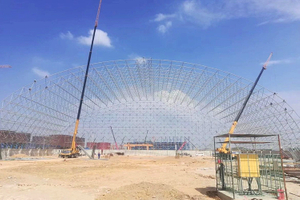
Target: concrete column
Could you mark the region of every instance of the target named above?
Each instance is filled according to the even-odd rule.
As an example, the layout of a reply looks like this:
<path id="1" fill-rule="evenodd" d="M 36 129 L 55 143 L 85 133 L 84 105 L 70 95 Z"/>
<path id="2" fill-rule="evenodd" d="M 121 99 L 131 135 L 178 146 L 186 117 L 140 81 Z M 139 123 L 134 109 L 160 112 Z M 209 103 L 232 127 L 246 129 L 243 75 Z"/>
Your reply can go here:
<path id="1" fill-rule="evenodd" d="M 7 156 L 9 159 L 10 155 L 10 150 L 12 149 L 8 149 L 7 152 Z"/>

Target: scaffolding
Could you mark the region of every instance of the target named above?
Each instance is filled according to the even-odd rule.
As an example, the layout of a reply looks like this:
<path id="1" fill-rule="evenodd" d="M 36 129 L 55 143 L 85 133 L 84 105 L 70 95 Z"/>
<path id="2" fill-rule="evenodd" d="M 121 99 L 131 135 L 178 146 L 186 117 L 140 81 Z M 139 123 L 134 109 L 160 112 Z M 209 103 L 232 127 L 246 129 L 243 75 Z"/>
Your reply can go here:
<path id="1" fill-rule="evenodd" d="M 278 195 L 279 192 L 284 192 L 288 200 L 282 159 L 283 158 L 279 135 L 264 135 L 242 134 L 222 134 L 214 137 L 214 148 L 225 142 L 218 142 L 217 139 L 229 137 L 228 145 L 229 149 L 227 154 L 215 151 L 216 184 L 217 190 L 223 190 L 231 192 L 234 200 L 236 194 L 241 195 L 262 195 L 266 194 L 274 196 Z M 273 137 L 277 139 L 277 142 L 269 139 Z M 266 149 L 272 144 L 273 149 Z M 277 146 L 277 148 L 273 147 Z"/>

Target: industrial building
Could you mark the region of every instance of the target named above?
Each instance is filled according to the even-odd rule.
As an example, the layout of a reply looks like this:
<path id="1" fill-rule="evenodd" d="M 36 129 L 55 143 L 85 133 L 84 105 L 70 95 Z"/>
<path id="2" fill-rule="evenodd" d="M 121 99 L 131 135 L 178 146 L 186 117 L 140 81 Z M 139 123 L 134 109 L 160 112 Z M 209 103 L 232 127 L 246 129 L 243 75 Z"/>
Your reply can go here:
<path id="1" fill-rule="evenodd" d="M 30 142 L 31 134 L 29 133 L 22 133 L 14 131 L 0 130 L 0 141 L 1 147 L 6 148 L 23 148 L 27 146 Z"/>
<path id="2" fill-rule="evenodd" d="M 105 142 L 87 142 L 87 143 L 86 147 L 90 149 L 93 149 L 94 145 L 96 149 L 102 150 L 106 150 L 111 149 L 111 143 Z"/>

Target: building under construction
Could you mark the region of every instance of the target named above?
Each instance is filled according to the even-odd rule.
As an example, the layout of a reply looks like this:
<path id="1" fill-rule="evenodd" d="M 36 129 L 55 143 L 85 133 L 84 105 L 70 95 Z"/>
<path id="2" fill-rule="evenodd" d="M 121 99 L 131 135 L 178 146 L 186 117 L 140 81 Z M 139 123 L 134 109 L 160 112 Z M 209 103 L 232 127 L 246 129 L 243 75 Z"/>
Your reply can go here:
<path id="1" fill-rule="evenodd" d="M 145 140 L 146 130 L 150 130 L 146 139 L 152 141 L 156 149 L 170 149 L 175 148 L 175 143 L 163 145 L 157 142 L 166 142 L 162 139 L 169 137 L 182 137 L 181 143 L 188 137 L 186 149 L 213 149 L 212 136 L 227 132 L 244 100 L 254 83 L 233 74 L 201 65 L 175 61 L 148 59 L 140 60 L 123 60 L 104 62 L 91 65 L 85 91 L 80 123 L 77 136 L 81 138 L 86 138 L 86 142 L 101 141 L 116 144 L 111 134 L 110 125 L 114 130 L 115 140 L 118 145 L 136 142 Z M 78 99 L 81 93 L 85 71 L 85 67 L 77 67 L 56 74 L 34 82 L 6 98 L 2 103 L 0 111 L 0 130 L 6 130 L 12 133 L 30 133 L 31 141 L 35 136 L 42 137 L 36 143 L 41 147 L 44 141 L 43 137 L 49 137 L 53 135 L 71 135 L 74 131 L 74 116 L 76 117 L 78 110 Z M 300 145 L 300 135 L 299 116 L 280 96 L 258 85 L 253 92 L 236 128 L 234 133 L 263 134 L 279 134 L 282 139 L 282 146 L 284 151 L 289 151 L 293 158 L 299 159 L 298 152 Z M 30 142 L 26 136 L 18 135 L 0 143 L 8 143 L 15 148 L 12 144 L 19 143 L 26 144 Z M 45 145 L 66 148 L 66 141 L 55 144 L 45 139 Z"/>

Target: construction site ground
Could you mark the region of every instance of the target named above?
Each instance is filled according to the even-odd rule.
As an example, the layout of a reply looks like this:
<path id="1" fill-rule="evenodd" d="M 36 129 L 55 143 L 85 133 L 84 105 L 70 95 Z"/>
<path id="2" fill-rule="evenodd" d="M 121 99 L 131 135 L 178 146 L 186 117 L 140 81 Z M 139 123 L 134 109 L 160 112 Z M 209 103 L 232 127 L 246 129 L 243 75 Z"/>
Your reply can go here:
<path id="1" fill-rule="evenodd" d="M 12 160 L 6 161 L 0 161 L 0 199 L 36 200 L 40 199 L 45 200 L 53 199 L 57 200 L 64 199 L 80 200 L 99 199 L 103 200 L 130 199 L 144 200 L 149 199 L 153 200 L 194 199 L 209 200 L 218 198 L 214 196 L 215 177 L 214 159 L 211 157 L 182 157 L 178 159 L 171 157 L 145 156 L 112 156 L 110 159 L 106 158 L 91 160 L 86 157 L 74 159 L 64 159 L 55 157 L 35 158 L 22 155 L 15 155 Z M 300 189 L 299 182 L 294 180 L 287 183 L 288 189 L 294 196 L 290 195 L 290 199 L 300 199 Z"/>

